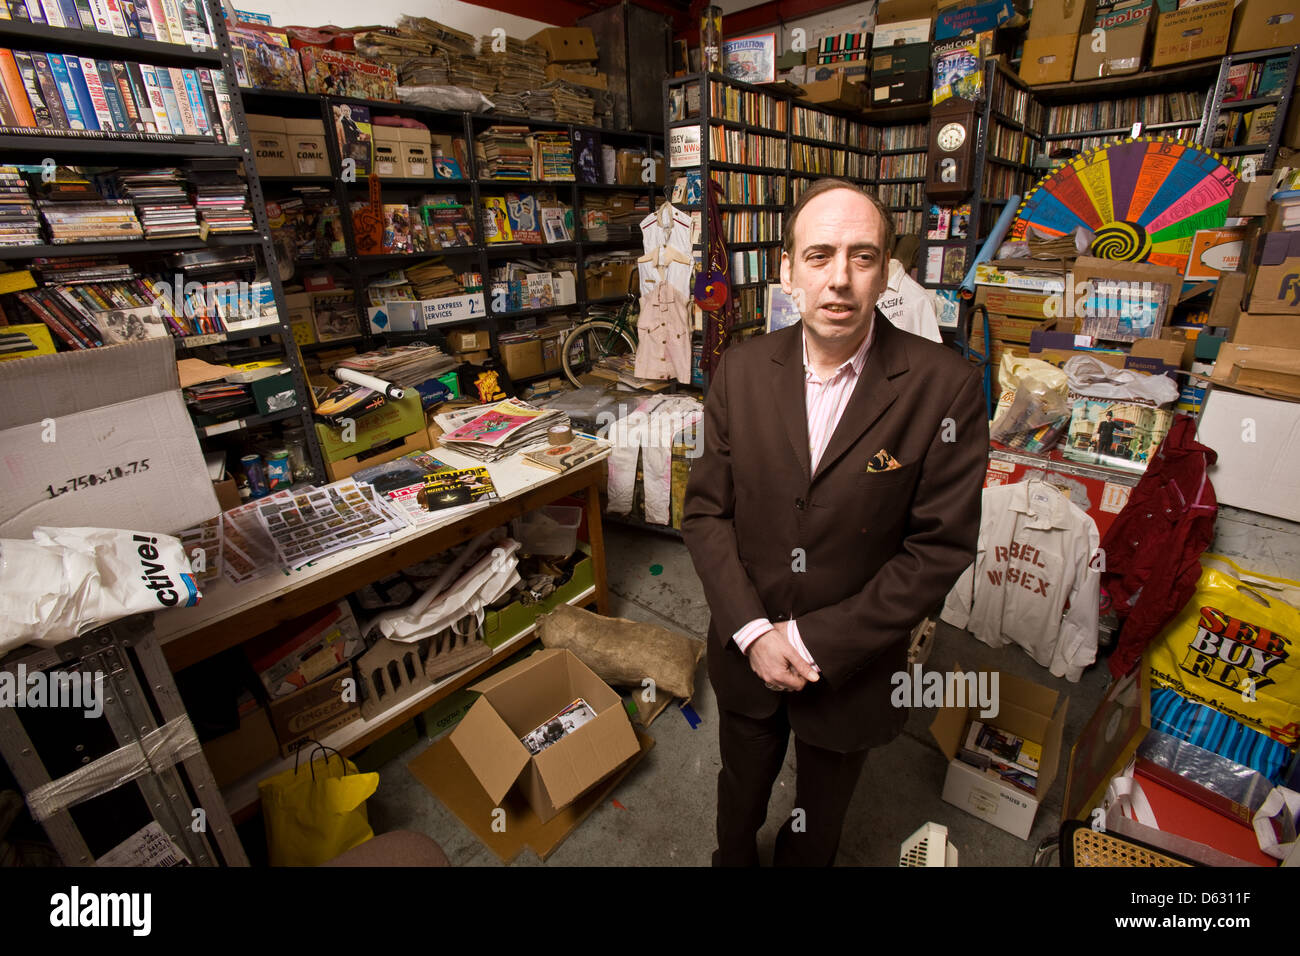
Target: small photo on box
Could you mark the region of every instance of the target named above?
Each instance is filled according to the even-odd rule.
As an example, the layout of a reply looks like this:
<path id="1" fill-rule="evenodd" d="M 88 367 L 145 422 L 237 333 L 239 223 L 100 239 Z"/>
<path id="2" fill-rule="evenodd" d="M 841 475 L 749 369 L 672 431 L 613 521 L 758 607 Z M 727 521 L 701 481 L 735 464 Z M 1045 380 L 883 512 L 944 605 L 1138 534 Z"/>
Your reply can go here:
<path id="1" fill-rule="evenodd" d="M 1144 471 L 1149 460 L 1165 437 L 1172 423 L 1174 413 L 1170 410 L 1137 403 L 1081 398 L 1075 402 L 1063 454 L 1072 460 L 1135 471 Z"/>
<path id="2" fill-rule="evenodd" d="M 595 718 L 596 714 L 593 708 L 582 698 L 578 698 L 560 712 L 521 738 L 521 741 L 531 754 L 537 755 L 563 738 Z"/>

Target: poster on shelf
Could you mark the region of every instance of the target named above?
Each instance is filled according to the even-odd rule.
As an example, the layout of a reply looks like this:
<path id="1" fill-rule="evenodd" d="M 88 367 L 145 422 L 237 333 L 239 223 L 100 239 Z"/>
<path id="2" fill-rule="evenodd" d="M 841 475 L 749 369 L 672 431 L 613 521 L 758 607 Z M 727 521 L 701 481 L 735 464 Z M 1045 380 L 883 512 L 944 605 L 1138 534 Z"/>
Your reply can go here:
<path id="1" fill-rule="evenodd" d="M 749 83 L 767 83 L 775 81 L 775 32 L 739 37 L 722 42 L 724 74 L 730 78 Z"/>
<path id="2" fill-rule="evenodd" d="M 699 126 L 686 126 L 669 130 L 669 166 L 674 168 L 698 167 L 701 161 L 701 131 Z"/>

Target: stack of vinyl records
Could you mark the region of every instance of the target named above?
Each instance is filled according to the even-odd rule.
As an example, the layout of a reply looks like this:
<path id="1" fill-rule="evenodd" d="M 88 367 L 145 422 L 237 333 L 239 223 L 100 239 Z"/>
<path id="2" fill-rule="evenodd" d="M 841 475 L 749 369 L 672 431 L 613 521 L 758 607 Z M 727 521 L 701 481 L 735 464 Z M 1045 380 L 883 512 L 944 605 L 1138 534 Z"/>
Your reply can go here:
<path id="1" fill-rule="evenodd" d="M 441 258 L 430 258 L 404 270 L 406 278 L 413 288 L 417 299 L 427 299 L 440 298 L 462 294 L 464 289 L 459 279 Z"/>
<path id="2" fill-rule="evenodd" d="M 529 180 L 532 175 L 532 150 L 528 141 L 530 130 L 525 126 L 491 126 L 477 138 L 484 154 L 486 179 Z"/>
<path id="3" fill-rule="evenodd" d="M 546 61 L 545 50 L 508 36 L 505 42 L 506 48 L 504 52 L 496 50 L 493 36 L 483 36 L 480 47 L 484 54 L 483 58 L 497 77 L 496 94 L 516 95 L 522 94 L 541 86 L 546 82 L 544 65 Z"/>
<path id="4" fill-rule="evenodd" d="M 130 199 L 104 200 L 95 201 L 73 201 L 39 200 L 38 207 L 48 229 L 51 243 L 60 244 L 138 239 L 143 237 L 143 229 Z"/>
<path id="5" fill-rule="evenodd" d="M 535 159 L 534 166 L 534 178 L 542 181 L 571 182 L 575 181 L 572 147 L 567 134 L 562 132 L 545 133 L 535 133 L 533 137 Z"/>
<path id="6" fill-rule="evenodd" d="M 16 166 L 0 166 L 0 245 L 18 246 L 23 245 L 37 245 L 43 243 L 37 209 L 28 191 L 26 183 Z"/>
<path id="7" fill-rule="evenodd" d="M 233 417 L 256 407 L 250 390 L 246 386 L 220 380 L 187 387 L 183 391 L 187 405 L 195 412 L 218 419 Z"/>
<path id="8" fill-rule="evenodd" d="M 533 90 L 526 98 L 528 115 L 543 120 L 591 125 L 594 120 L 594 102 L 590 89 L 560 80 L 554 80 Z"/>
<path id="9" fill-rule="evenodd" d="M 210 234 L 218 234 L 249 231 L 253 229 L 253 215 L 248 206 L 248 191 L 246 181 L 234 174 L 191 174 L 194 181 L 194 199 L 195 205 Z"/>
<path id="10" fill-rule="evenodd" d="M 408 345 L 384 349 L 354 356 L 339 363 L 336 368 L 350 369 L 395 384 L 412 387 L 417 386 L 454 368 L 459 364 L 456 359 L 443 353 L 437 346 Z"/>
<path id="11" fill-rule="evenodd" d="M 146 238 L 179 238 L 199 235 L 199 227 L 194 207 L 189 198 L 184 177 L 179 168 L 163 168 L 127 171 L 120 171 L 116 176 L 117 191 L 124 197 L 134 202 L 139 215 Z"/>
<path id="12" fill-rule="evenodd" d="M 477 90 L 492 98 L 496 88 L 496 78 L 486 60 L 471 53 L 457 53 L 449 57 L 449 79 L 452 85 L 467 87 Z"/>

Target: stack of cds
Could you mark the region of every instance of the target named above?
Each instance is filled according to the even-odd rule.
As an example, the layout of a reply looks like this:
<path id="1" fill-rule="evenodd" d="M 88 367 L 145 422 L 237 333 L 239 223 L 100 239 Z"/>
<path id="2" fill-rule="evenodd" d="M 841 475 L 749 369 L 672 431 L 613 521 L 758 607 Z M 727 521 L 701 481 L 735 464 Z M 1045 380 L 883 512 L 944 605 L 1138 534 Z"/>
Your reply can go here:
<path id="1" fill-rule="evenodd" d="M 146 238 L 177 238 L 198 236 L 199 227 L 194 207 L 189 199 L 184 177 L 180 170 L 173 167 L 122 172 L 117 175 L 117 186 L 122 196 L 135 203 Z"/>
<path id="2" fill-rule="evenodd" d="M 43 243 L 40 228 L 40 219 L 21 173 L 16 166 L 0 166 L 0 245 L 37 245 Z"/>
<path id="3" fill-rule="evenodd" d="M 251 231 L 254 227 L 253 216 L 248 206 L 248 190 L 245 181 L 233 174 L 204 174 L 192 173 L 191 177 L 194 181 L 194 203 L 209 234 L 220 234 Z"/>

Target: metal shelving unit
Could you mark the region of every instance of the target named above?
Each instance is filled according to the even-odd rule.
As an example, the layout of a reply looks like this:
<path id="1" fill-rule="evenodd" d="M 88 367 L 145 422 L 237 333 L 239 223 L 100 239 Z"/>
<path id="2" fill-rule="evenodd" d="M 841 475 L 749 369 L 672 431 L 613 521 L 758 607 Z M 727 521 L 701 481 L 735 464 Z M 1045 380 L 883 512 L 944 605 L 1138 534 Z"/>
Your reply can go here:
<path id="1" fill-rule="evenodd" d="M 240 145 L 223 144 L 212 138 L 160 134 L 83 131 L 6 132 L 0 135 L 0 153 L 8 162 L 49 158 L 72 164 L 107 160 L 145 166 L 159 158 L 179 160 L 226 160 L 233 169 L 242 161 L 255 228 L 253 232 L 215 236 L 210 238 L 148 239 L 0 248 L 0 259 L 11 261 L 41 257 L 117 254 L 139 256 L 215 247 L 251 246 L 260 252 L 260 262 L 271 284 L 279 321 L 251 329 L 178 338 L 175 342 L 178 351 L 188 352 L 208 346 L 278 336 L 285 360 L 291 369 L 299 401 L 297 408 L 267 416 L 253 415 L 207 427 L 195 425 L 200 438 L 240 431 L 267 423 L 300 418 L 307 434 L 309 454 L 317 472 L 323 474 L 323 462 L 312 430 L 310 393 L 292 340 L 260 183 L 251 162 L 248 130 L 220 4 L 207 5 L 216 48 L 197 50 L 174 44 L 13 20 L 0 20 L 0 42 L 7 46 L 46 52 L 76 51 L 161 65 L 223 70 L 230 95 L 230 107 Z"/>
<path id="2" fill-rule="evenodd" d="M 1292 100 L 1300 61 L 1300 45 L 1233 54 L 1222 57 L 1216 81 L 1210 94 L 1197 137 L 1199 143 L 1225 156 L 1243 156 L 1256 155 L 1260 157 L 1255 171 L 1272 170 L 1276 159 L 1287 114 Z M 1228 89 L 1228 74 L 1236 64 L 1256 62 L 1280 57 L 1288 57 L 1285 78 L 1279 95 L 1238 101 L 1228 101 L 1224 99 Z M 1257 108 L 1265 105 L 1275 105 L 1277 114 L 1268 142 L 1264 144 L 1213 146 L 1215 131 L 1222 114 Z"/>

